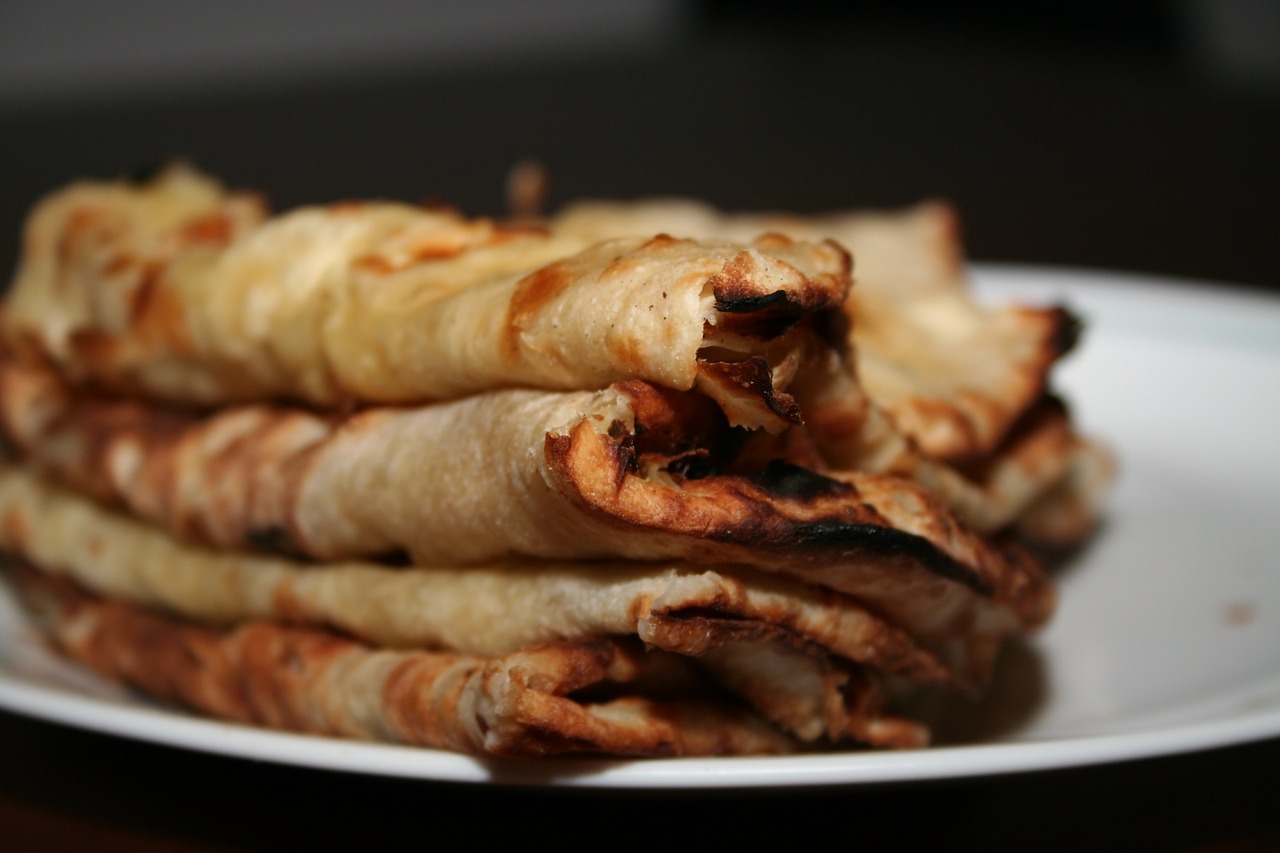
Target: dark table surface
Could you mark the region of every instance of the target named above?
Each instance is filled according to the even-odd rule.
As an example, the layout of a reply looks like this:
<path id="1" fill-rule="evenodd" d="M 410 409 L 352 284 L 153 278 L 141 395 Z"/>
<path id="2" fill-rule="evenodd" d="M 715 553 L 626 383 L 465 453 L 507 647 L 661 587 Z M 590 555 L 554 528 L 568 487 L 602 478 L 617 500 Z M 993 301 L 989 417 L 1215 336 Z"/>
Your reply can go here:
<path id="1" fill-rule="evenodd" d="M 1217 88 L 1166 58 L 1115 50 L 901 39 L 817 37 L 803 44 L 750 41 L 679 49 L 663 56 L 464 72 L 0 114 L 0 244 L 0 263 L 12 265 L 22 213 L 39 194 L 78 175 L 110 176 L 177 155 L 188 156 L 234 185 L 264 189 L 278 207 L 346 197 L 439 198 L 478 215 L 502 213 L 505 170 L 522 157 L 542 160 L 552 175 L 551 205 L 577 196 L 693 195 L 728 208 L 822 209 L 897 205 L 936 195 L 958 203 L 974 258 L 1141 271 L 1269 289 L 1280 288 L 1280 101 L 1272 91 Z M 288 767 L 159 747 L 0 713 L 0 849 L 198 850 L 432 847 L 534 840 L 595 846 L 615 843 L 599 826 L 654 846 L 715 839 L 902 848 L 1280 850 L 1280 741 L 1077 769 L 929 783 L 757 791 L 639 792 L 521 789 L 389 779 Z"/>

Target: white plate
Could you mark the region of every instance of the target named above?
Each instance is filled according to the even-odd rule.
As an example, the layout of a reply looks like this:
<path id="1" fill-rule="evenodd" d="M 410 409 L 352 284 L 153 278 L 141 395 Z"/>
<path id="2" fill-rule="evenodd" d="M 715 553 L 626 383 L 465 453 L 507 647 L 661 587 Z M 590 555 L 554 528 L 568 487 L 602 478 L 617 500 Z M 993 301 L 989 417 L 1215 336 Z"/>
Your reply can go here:
<path id="1" fill-rule="evenodd" d="M 198 719 L 147 703 L 45 653 L 12 602 L 0 596 L 0 706 L 36 717 L 180 747 L 312 767 L 439 780 L 607 787 L 718 787 L 864 783 L 932 779 L 1054 768 L 1181 752 L 1280 736 L 1280 453 L 1280 300 L 1223 287 L 1109 273 L 979 265 L 976 272 L 981 294 L 995 300 L 1064 301 L 1087 322 L 1084 343 L 1054 376 L 1084 430 L 1106 438 L 1123 462 L 1105 530 L 1075 562 L 1060 569 L 1061 607 L 1051 626 L 1029 646 L 1006 655 L 993 695 L 978 708 L 958 714 L 951 734 L 963 744 L 911 752 L 838 754 L 813 757 L 533 763 L 479 760 L 435 751 L 283 734 Z"/>

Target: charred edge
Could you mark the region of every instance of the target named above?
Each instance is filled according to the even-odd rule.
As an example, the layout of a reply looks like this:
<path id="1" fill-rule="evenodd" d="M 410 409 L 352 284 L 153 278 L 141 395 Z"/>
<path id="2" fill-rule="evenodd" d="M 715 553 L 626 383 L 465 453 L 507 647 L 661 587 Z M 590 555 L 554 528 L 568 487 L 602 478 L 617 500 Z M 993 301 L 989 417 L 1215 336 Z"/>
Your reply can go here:
<path id="1" fill-rule="evenodd" d="M 720 466 L 708 451 L 695 451 L 675 459 L 666 466 L 666 470 L 670 473 L 688 480 L 696 480 L 719 474 Z"/>
<path id="2" fill-rule="evenodd" d="M 615 483 L 620 483 L 628 476 L 638 472 L 640 459 L 633 436 L 627 435 L 622 438 L 605 442 L 604 446 L 610 458 L 609 466 L 612 478 Z M 569 433 L 560 435 L 548 433 L 544 440 L 544 452 L 549 465 L 564 472 L 568 467 L 568 459 L 578 430 L 591 429 L 584 421 L 575 426 Z"/>
<path id="3" fill-rule="evenodd" d="M 752 294 L 748 295 L 734 292 L 729 288 L 716 286 L 713 291 L 717 310 L 723 313 L 739 314 L 744 313 L 752 313 L 787 305 L 788 301 L 786 291 L 780 290 L 767 294 L 760 295 Z"/>
<path id="4" fill-rule="evenodd" d="M 853 486 L 781 460 L 771 460 L 763 471 L 747 479 L 774 496 L 798 502 L 807 502 L 830 497 L 853 497 L 858 493 Z"/>
<path id="5" fill-rule="evenodd" d="M 767 311 L 760 313 L 736 314 L 723 315 L 718 324 L 719 329 L 724 332 L 764 341 L 774 340 L 784 334 L 802 318 L 802 314 L 798 312 L 782 311 Z"/>
<path id="6" fill-rule="evenodd" d="M 726 331 L 763 340 L 771 340 L 780 336 L 794 325 L 807 313 L 802 305 L 790 299 L 784 291 L 761 295 L 736 294 L 732 291 L 718 286 L 713 289 L 716 307 L 720 314 L 719 327 Z"/>
<path id="7" fill-rule="evenodd" d="M 883 558 L 896 565 L 917 564 L 940 576 L 968 587 L 983 596 L 990 597 L 994 591 L 992 585 L 971 569 L 942 552 L 925 538 L 893 528 L 870 524 L 852 524 L 835 519 L 796 523 L 787 529 L 784 541 L 774 543 L 794 553 L 808 551 L 824 559 L 838 559 L 842 556 L 862 558 Z M 743 537 L 733 531 L 722 531 L 713 538 L 736 544 Z M 758 539 L 740 544 L 760 545 Z"/>
<path id="8" fill-rule="evenodd" d="M 711 649 L 731 643 L 765 642 L 809 653 L 828 651 L 825 647 L 804 637 L 785 626 L 718 610 L 711 606 L 686 608 L 672 611 L 660 618 L 665 629 L 692 644 L 680 653 L 699 655 Z M 816 656 L 820 660 L 825 656 L 820 654 Z"/>
<path id="9" fill-rule="evenodd" d="M 1083 330 L 1083 323 L 1080 318 L 1064 307 L 1060 307 L 1054 310 L 1054 330 L 1049 342 L 1053 358 L 1061 357 L 1071 351 L 1079 343 Z"/>
<path id="10" fill-rule="evenodd" d="M 660 456 L 674 456 L 665 466 L 665 470 L 674 476 L 688 480 L 698 480 L 722 474 L 739 455 L 747 434 L 746 430 L 739 428 L 728 428 L 723 435 L 704 447 L 692 446 L 673 451 L 664 452 L 657 449 L 646 449 L 643 444 L 643 434 L 637 429 L 637 443 L 641 459 L 654 453 Z"/>
<path id="11" fill-rule="evenodd" d="M 1045 394 L 1028 409 L 1010 428 L 990 455 L 976 459 L 956 460 L 953 464 L 957 471 L 970 480 L 979 482 L 987 479 L 1005 454 L 1015 453 L 1019 444 L 1035 436 L 1039 430 L 1069 416 L 1068 408 L 1062 399 L 1052 394 Z"/>

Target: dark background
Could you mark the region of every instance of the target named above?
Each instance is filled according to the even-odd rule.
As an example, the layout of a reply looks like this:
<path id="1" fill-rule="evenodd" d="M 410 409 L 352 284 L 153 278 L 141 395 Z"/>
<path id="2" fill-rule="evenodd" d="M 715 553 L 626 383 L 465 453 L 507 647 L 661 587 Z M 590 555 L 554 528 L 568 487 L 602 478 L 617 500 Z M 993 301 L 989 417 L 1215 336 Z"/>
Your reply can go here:
<path id="1" fill-rule="evenodd" d="M 137 0 L 108 4 L 12 0 L 0 6 L 0 229 L 0 267 L 12 268 L 23 213 L 40 194 L 77 176 L 112 177 L 177 156 L 189 157 L 235 186 L 265 190 L 277 208 L 356 197 L 446 200 L 473 214 L 503 214 L 505 175 L 515 161 L 536 157 L 551 171 L 551 205 L 580 196 L 692 195 L 726 208 L 817 210 L 901 205 L 937 195 L 958 203 L 974 258 L 1139 271 L 1267 289 L 1280 288 L 1280 74 L 1279 5 L 1268 0 L 1186 0 L 1182 2 L 916 3 L 592 1 L 436 3 L 231 2 L 198 6 Z M 1067 771 L 917 785 L 707 793 L 522 791 L 360 777 L 218 758 L 103 737 L 0 712 L 0 849 L 283 849 L 474 846 L 497 840 L 594 847 L 760 841 L 883 848 L 1280 850 L 1280 820 L 1274 813 L 1279 742 Z"/>
<path id="2" fill-rule="evenodd" d="M 398 41 L 380 59 L 373 41 L 393 34 L 358 31 L 359 13 L 330 11 L 310 42 L 289 47 L 289 8 L 267 15 L 249 8 L 206 34 L 163 4 L 132 0 L 123 6 L 155 7 L 150 28 L 101 22 L 72 45 L 83 57 L 58 75 L 57 48 L 70 37 L 55 29 L 42 52 L 0 17 L 0 41 L 25 45 L 19 83 L 0 89 L 0 234 L 0 267 L 12 267 L 21 215 L 38 195 L 77 176 L 111 177 L 176 156 L 186 156 L 236 186 L 265 190 L 277 208 L 341 198 L 441 199 L 477 215 L 502 214 L 505 172 L 518 160 L 535 157 L 551 170 L 551 205 L 579 196 L 693 195 L 727 208 L 782 208 L 802 211 L 906 204 L 931 195 L 958 203 L 974 258 L 1116 268 L 1280 287 L 1280 267 L 1273 250 L 1280 221 L 1280 5 L 1264 0 L 1024 3 L 762 2 L 639 0 L 618 3 L 618 22 L 584 22 L 582 32 L 552 20 L 533 46 L 517 50 L 519 32 L 486 38 L 482 19 L 443 45 L 428 12 L 406 13 L 395 0 L 369 3 L 406 16 Z M 238 33 L 278 28 L 278 50 L 237 48 Z M 131 64 L 105 51 L 102 40 L 132 38 Z M 591 0 L 556 0 L 546 14 L 574 15 Z M 519 0 L 490 0 L 457 8 L 519 7 Z M 185 72 L 179 48 L 194 58 Z"/>

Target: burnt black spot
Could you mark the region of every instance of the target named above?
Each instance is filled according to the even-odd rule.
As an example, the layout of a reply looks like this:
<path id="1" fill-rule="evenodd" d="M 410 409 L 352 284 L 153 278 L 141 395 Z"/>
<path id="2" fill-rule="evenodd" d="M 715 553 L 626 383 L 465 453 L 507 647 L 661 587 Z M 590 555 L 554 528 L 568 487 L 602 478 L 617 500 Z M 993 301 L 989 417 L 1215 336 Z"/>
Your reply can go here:
<path id="1" fill-rule="evenodd" d="M 717 288 L 715 292 L 716 306 L 717 310 L 724 313 L 753 313 L 780 306 L 785 306 L 787 302 L 786 292 L 781 290 L 769 294 L 759 295 L 736 295 L 724 292 Z"/>
<path id="2" fill-rule="evenodd" d="M 853 524 L 833 519 L 821 519 L 799 523 L 787 530 L 784 541 L 775 543 L 793 553 L 806 551 L 825 560 L 865 560 L 888 568 L 914 566 L 921 566 L 938 575 L 964 585 L 985 596 L 993 594 L 992 585 L 967 566 L 948 556 L 925 538 L 890 527 L 871 524 Z"/>
<path id="3" fill-rule="evenodd" d="M 771 460 L 763 471 L 750 477 L 751 481 L 774 496 L 800 502 L 807 502 L 827 497 L 856 495 L 856 490 L 850 485 L 814 472 L 808 469 L 780 460 Z"/>
<path id="4" fill-rule="evenodd" d="M 729 289 L 716 288 L 714 292 L 717 310 L 724 315 L 719 324 L 726 331 L 766 340 L 779 336 L 797 322 L 804 312 L 800 306 L 789 300 L 786 292 L 780 290 L 769 294 L 757 295 L 735 294 Z"/>
<path id="5" fill-rule="evenodd" d="M 263 551 L 293 553 L 299 550 L 297 545 L 288 530 L 280 526 L 271 526 L 271 527 L 249 530 L 246 534 L 246 541 L 252 548 Z"/>
<path id="6" fill-rule="evenodd" d="M 842 545 L 851 552 L 887 557 L 903 558 L 927 567 L 930 571 L 970 587 L 984 595 L 990 595 L 993 591 L 991 584 L 968 567 L 945 554 L 925 538 L 890 527 L 866 524 L 853 525 L 834 521 L 818 521 L 802 525 L 796 531 L 796 536 L 807 544 L 829 547 Z"/>

